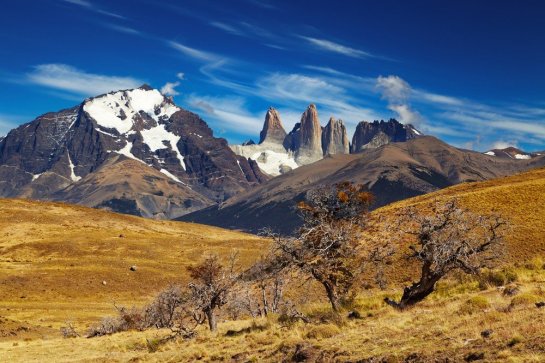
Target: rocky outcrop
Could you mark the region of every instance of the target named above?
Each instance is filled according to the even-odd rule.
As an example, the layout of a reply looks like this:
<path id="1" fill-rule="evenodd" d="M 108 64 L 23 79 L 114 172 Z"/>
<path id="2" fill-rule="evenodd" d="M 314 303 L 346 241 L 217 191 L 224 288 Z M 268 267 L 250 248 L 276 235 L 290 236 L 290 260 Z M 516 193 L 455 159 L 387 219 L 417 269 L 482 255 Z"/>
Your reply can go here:
<path id="1" fill-rule="evenodd" d="M 319 160 L 323 157 L 323 152 L 321 143 L 322 139 L 322 131 L 319 120 L 317 110 L 315 105 L 312 103 L 302 115 L 299 129 L 296 131 L 295 158 L 296 161 L 301 164 L 307 164 Z"/>
<path id="2" fill-rule="evenodd" d="M 260 134 L 260 139 L 259 144 L 268 143 L 282 144 L 287 134 L 282 124 L 279 113 L 273 108 L 271 106 L 267 112 L 263 128 Z"/>
<path id="3" fill-rule="evenodd" d="M 391 142 L 404 142 L 415 138 L 421 136 L 421 133 L 410 124 L 406 125 L 402 124 L 395 119 L 391 119 L 386 122 L 382 120 L 381 121 L 367 122 L 363 121 L 358 124 L 352 140 L 351 153 L 357 153 L 370 148 L 376 148 Z"/>
<path id="4" fill-rule="evenodd" d="M 323 130 L 322 137 L 322 146 L 324 155 L 332 154 L 349 154 L 349 142 L 347 134 L 346 128 L 342 120 L 337 120 L 331 117 L 327 125 Z"/>
<path id="5" fill-rule="evenodd" d="M 88 99 L 80 105 L 66 110 L 46 114 L 9 132 L 7 136 L 0 140 L 0 196 L 77 201 L 92 207 L 98 206 L 81 197 L 90 190 L 94 193 L 93 200 L 121 212 L 127 204 L 135 205 L 141 215 L 162 218 L 172 218 L 215 202 L 220 202 L 265 180 L 266 176 L 258 171 L 256 165 L 246 158 L 238 158 L 229 147 L 225 139 L 214 137 L 211 129 L 199 116 L 176 106 L 171 99 L 166 98 L 157 90 L 144 86 L 137 89 L 114 92 Z M 105 189 L 82 185 L 87 182 L 99 185 L 108 173 L 123 173 L 123 168 L 114 164 L 123 161 L 115 156 L 131 159 L 142 165 L 138 172 L 140 182 L 126 182 L 121 176 L 112 178 Z M 146 184 L 156 179 L 158 173 L 175 186 L 152 200 L 139 197 L 152 191 Z M 132 202 L 110 203 L 102 197 L 108 195 L 115 199 L 125 194 L 131 197 Z M 99 170 L 101 174 L 94 177 L 88 177 Z"/>

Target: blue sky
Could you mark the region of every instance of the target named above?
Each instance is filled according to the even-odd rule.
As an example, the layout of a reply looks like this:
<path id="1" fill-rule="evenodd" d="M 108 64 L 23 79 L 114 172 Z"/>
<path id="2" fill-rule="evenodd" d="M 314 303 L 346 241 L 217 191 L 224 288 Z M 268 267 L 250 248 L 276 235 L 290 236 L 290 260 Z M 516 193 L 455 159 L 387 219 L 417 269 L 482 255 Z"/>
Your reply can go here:
<path id="1" fill-rule="evenodd" d="M 516 145 L 528 151 L 545 150 L 545 3 L 537 1 L 431 1 L 365 1 L 179 0 L 12 0 L 3 3 L 0 17 L 0 134 L 43 113 L 73 106 L 90 96 L 147 83 L 173 96 L 177 104 L 201 115 L 218 135 L 234 142 L 257 138 L 268 106 L 277 107 L 288 132 L 309 103 L 316 103 L 323 126 L 331 116 L 344 119 L 351 134 L 359 121 L 394 117 L 457 146 L 483 151 L 496 146 Z"/>

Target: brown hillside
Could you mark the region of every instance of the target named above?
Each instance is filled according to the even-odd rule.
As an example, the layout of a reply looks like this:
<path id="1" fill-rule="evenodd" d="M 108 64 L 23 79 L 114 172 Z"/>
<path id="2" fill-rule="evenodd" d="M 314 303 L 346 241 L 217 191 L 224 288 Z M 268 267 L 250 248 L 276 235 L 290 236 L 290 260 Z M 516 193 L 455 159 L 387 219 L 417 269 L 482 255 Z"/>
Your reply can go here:
<path id="1" fill-rule="evenodd" d="M 392 204 L 379 209 L 376 213 L 385 213 L 389 214 L 401 208 L 411 205 L 425 205 L 436 200 L 452 198 L 458 198 L 464 206 L 478 213 L 498 213 L 509 220 L 511 229 L 506 239 L 510 261 L 522 261 L 538 255 L 545 256 L 545 167 L 534 170 L 515 175 L 482 182 L 466 183 L 450 187 L 445 189 Z"/>

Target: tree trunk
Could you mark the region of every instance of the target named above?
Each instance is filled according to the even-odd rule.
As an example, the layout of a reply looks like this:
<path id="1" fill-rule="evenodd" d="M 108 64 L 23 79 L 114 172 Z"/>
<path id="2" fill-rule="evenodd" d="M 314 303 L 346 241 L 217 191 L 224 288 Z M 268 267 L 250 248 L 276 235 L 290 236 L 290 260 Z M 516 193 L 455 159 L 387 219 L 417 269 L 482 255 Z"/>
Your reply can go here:
<path id="1" fill-rule="evenodd" d="M 386 303 L 398 309 L 402 310 L 416 304 L 424 299 L 435 290 L 435 286 L 437 282 L 442 277 L 439 275 L 431 274 L 427 274 L 421 277 L 420 281 L 414 283 L 409 287 L 405 287 L 404 292 L 399 302 L 396 302 L 388 298 L 384 299 Z"/>
<path id="2" fill-rule="evenodd" d="M 216 331 L 217 327 L 217 323 L 215 314 L 213 309 L 209 309 L 205 311 L 209 325 L 210 331 Z"/>
<path id="3" fill-rule="evenodd" d="M 262 295 L 263 311 L 265 316 L 268 316 L 268 304 L 266 291 L 266 287 L 264 286 L 262 286 Z"/>
<path id="4" fill-rule="evenodd" d="M 333 311 L 338 312 L 339 312 L 340 309 L 339 304 L 339 299 L 335 290 L 335 289 L 334 285 L 333 285 L 327 281 L 323 281 L 322 283 L 326 291 L 327 295 L 328 298 L 331 304 Z"/>

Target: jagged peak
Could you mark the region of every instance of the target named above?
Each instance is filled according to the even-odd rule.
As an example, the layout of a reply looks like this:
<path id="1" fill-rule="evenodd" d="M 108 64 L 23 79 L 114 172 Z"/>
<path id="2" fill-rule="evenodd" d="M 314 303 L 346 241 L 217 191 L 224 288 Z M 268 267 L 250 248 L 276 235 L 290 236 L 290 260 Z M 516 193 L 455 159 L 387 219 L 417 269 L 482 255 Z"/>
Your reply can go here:
<path id="1" fill-rule="evenodd" d="M 286 132 L 284 128 L 278 111 L 270 106 L 267 112 L 262 130 L 260 133 L 260 144 L 266 141 L 268 142 L 279 143 L 281 144 L 286 136 Z"/>
<path id="2" fill-rule="evenodd" d="M 144 84 L 139 87 L 137 88 L 139 89 L 149 91 L 154 90 L 154 88 L 153 88 L 149 85 L 148 84 Z"/>

